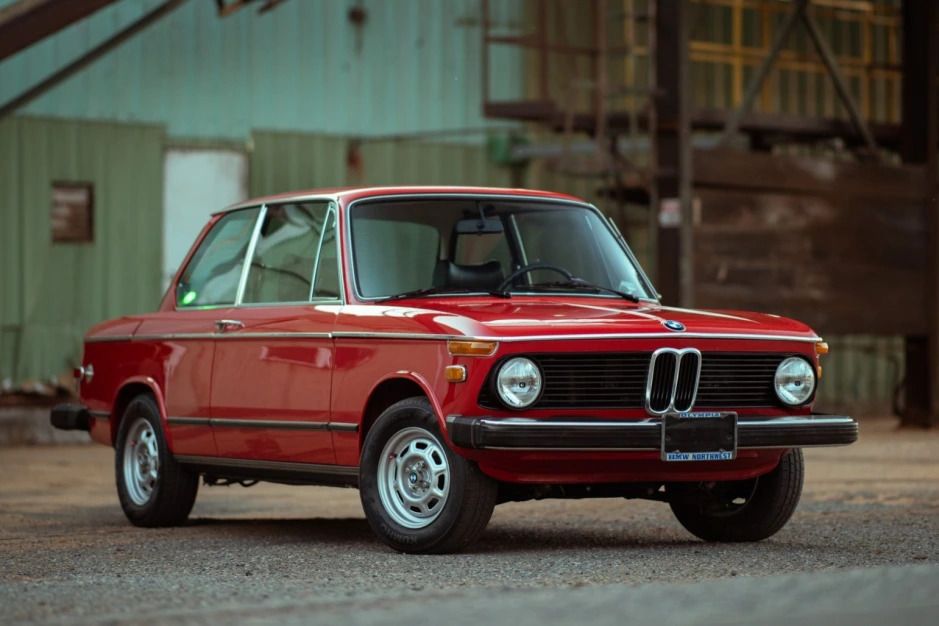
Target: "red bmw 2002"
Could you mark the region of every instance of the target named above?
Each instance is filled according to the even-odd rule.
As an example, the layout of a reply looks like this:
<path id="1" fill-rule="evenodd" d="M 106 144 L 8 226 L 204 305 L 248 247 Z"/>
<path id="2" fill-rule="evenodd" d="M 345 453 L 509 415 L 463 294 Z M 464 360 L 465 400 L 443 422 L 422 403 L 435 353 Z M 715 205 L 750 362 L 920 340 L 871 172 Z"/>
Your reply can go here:
<path id="1" fill-rule="evenodd" d="M 790 518 L 801 494 L 804 446 L 852 444 L 858 425 L 851 417 L 813 414 L 812 406 L 826 346 L 807 325 L 768 314 L 664 307 L 620 233 L 596 208 L 574 197 L 525 189 L 445 188 L 320 189 L 252 200 L 219 212 L 206 225 L 156 312 L 99 323 L 86 336 L 80 379 L 80 404 L 59 405 L 50 418 L 58 428 L 88 430 L 95 441 L 115 447 L 116 489 L 125 515 L 136 526 L 182 524 L 192 509 L 201 477 L 207 485 L 256 482 L 358 486 L 366 518 L 377 535 L 392 548 L 407 552 L 447 552 L 461 549 L 481 535 L 497 503 L 530 499 L 596 497 L 646 498 L 668 502 L 682 526 L 708 541 L 757 541 L 775 534 Z"/>

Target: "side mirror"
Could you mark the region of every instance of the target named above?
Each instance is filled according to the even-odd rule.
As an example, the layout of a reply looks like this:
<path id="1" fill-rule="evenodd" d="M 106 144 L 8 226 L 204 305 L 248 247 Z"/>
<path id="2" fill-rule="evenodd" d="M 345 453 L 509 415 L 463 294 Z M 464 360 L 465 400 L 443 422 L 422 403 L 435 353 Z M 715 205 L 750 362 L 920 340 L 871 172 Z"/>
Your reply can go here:
<path id="1" fill-rule="evenodd" d="M 456 221 L 455 231 L 458 235 L 481 234 L 499 234 L 504 232 L 502 221 L 497 218 L 467 218 Z"/>

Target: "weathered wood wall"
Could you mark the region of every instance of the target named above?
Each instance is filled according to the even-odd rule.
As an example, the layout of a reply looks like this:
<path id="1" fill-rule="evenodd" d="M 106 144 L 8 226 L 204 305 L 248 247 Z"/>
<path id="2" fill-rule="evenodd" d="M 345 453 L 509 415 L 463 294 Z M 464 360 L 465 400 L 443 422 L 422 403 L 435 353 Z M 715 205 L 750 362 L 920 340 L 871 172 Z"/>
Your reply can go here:
<path id="1" fill-rule="evenodd" d="M 924 170 L 913 166 L 886 167 L 802 157 L 697 150 L 694 161 L 695 197 L 701 202 L 695 229 L 695 306 L 728 307 L 766 311 L 802 319 L 822 333 L 926 334 L 927 328 L 925 289 L 927 240 L 924 216 Z"/>

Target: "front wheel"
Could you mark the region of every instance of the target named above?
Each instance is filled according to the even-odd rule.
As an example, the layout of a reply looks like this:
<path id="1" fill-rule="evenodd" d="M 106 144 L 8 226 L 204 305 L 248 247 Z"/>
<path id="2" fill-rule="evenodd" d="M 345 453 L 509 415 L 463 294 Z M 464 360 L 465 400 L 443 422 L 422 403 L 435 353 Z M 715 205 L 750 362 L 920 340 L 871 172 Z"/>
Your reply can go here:
<path id="1" fill-rule="evenodd" d="M 118 494 L 121 506 L 128 520 L 135 525 L 147 527 L 171 526 L 180 524 L 186 520 L 193 506 L 197 492 L 199 475 L 182 466 L 172 457 L 163 434 L 159 410 L 153 398 L 148 395 L 139 395 L 131 401 L 123 414 L 115 448 L 115 469 Z"/>
<path id="2" fill-rule="evenodd" d="M 803 486 L 804 462 L 801 449 L 792 449 L 784 455 L 775 469 L 764 475 L 751 480 L 704 483 L 682 483 L 669 486 L 670 505 L 679 522 L 691 533 L 706 541 L 731 542 L 752 542 L 771 537 L 784 526 L 793 513 L 799 501 Z"/>
<path id="3" fill-rule="evenodd" d="M 396 403 L 384 411 L 365 437 L 360 468 L 359 487 L 363 508 L 371 528 L 386 544 L 399 551 L 411 553 L 445 553 L 458 551 L 477 539 L 487 525 L 496 502 L 497 484 L 480 471 L 475 464 L 453 453 L 444 443 L 432 408 L 426 398 L 410 398 Z"/>

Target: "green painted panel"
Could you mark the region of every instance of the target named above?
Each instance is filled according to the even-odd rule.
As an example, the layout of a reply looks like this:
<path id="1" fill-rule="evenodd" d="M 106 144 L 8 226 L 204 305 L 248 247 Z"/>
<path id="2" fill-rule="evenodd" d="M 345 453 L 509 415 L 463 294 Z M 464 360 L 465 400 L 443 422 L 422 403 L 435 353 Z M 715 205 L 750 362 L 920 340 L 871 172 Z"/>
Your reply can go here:
<path id="1" fill-rule="evenodd" d="M 333 136 L 265 131 L 255 131 L 252 135 L 252 147 L 250 154 L 249 190 L 252 197 L 302 189 L 342 186 L 346 184 L 346 155 L 348 143 L 347 139 Z"/>
<path id="2" fill-rule="evenodd" d="M 9 324 L 4 343 L 15 341 L 14 350 L 4 348 L 1 377 L 17 381 L 50 379 L 73 367 L 80 357 L 81 336 L 91 325 L 106 318 L 154 309 L 159 300 L 162 211 L 162 130 L 156 127 L 99 123 L 81 123 L 19 117 L 15 122 L 16 141 L 2 143 L 9 152 L 0 164 L 0 180 L 16 180 L 18 198 L 7 192 L 0 196 L 0 216 L 4 224 L 19 222 L 20 249 L 11 263 L 16 278 L 0 283 L 2 301 L 16 304 L 20 318 L 9 317 L 10 305 L 4 305 L 4 323 Z M 94 184 L 94 243 L 52 243 L 50 225 L 51 187 L 53 181 L 80 181 Z M 4 239 L 12 236 L 4 228 Z M 12 255 L 5 244 L 4 255 Z"/>

